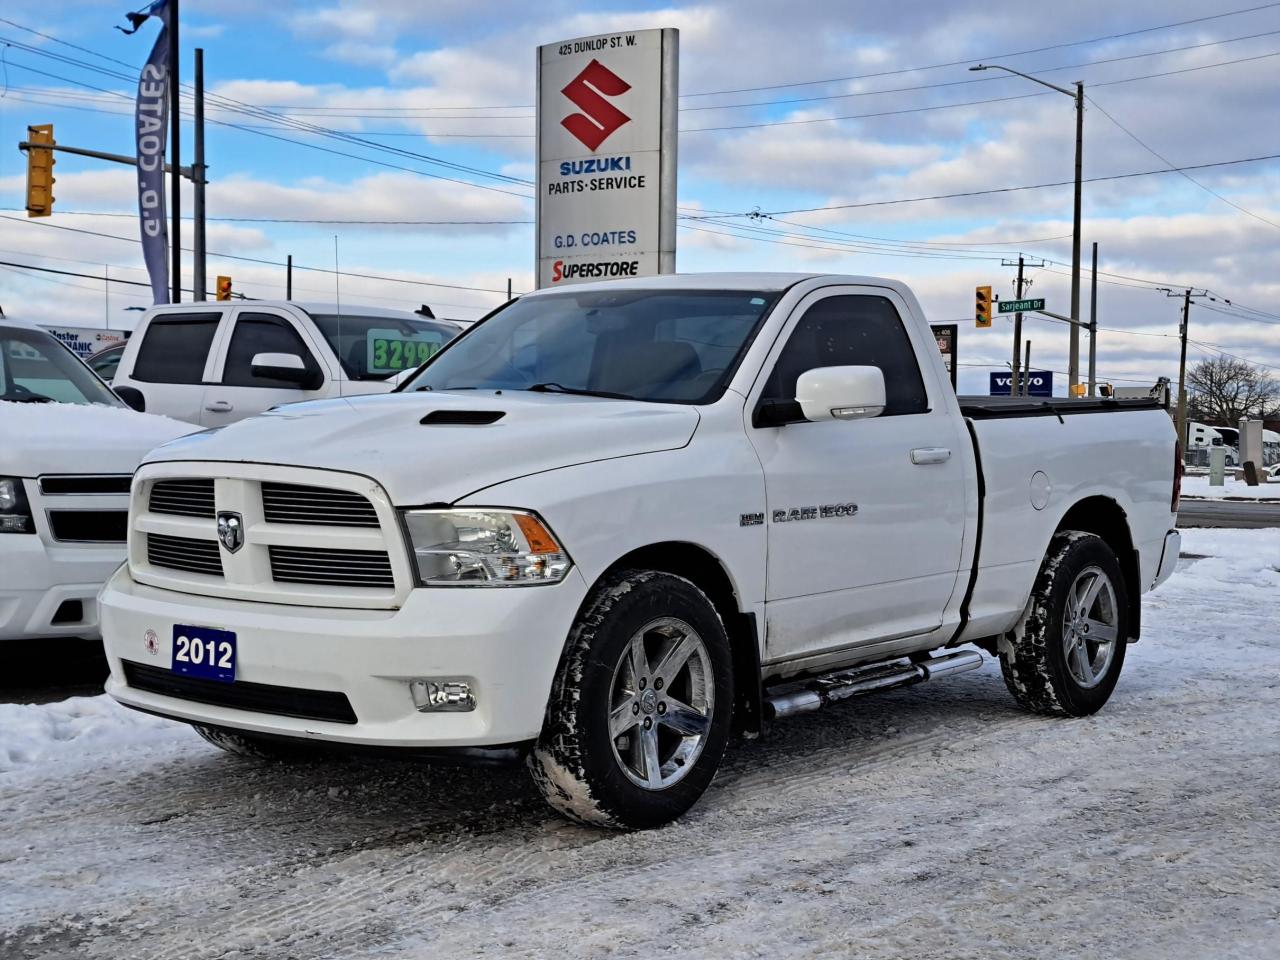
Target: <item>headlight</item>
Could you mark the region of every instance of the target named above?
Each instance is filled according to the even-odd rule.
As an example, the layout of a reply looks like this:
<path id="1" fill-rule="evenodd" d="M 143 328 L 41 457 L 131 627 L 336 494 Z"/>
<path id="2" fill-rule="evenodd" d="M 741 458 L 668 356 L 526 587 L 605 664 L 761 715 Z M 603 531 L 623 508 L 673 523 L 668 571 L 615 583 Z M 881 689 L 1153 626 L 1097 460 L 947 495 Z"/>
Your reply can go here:
<path id="1" fill-rule="evenodd" d="M 12 477 L 0 477 L 0 533 L 33 533 L 34 527 L 29 506 L 21 479 Z"/>
<path id="2" fill-rule="evenodd" d="M 448 585 L 480 586 L 525 585 L 560 582 L 572 566 L 569 557 L 549 529 L 532 513 L 520 511 L 461 510 L 408 510 L 404 514 L 420 584 L 425 586 Z"/>

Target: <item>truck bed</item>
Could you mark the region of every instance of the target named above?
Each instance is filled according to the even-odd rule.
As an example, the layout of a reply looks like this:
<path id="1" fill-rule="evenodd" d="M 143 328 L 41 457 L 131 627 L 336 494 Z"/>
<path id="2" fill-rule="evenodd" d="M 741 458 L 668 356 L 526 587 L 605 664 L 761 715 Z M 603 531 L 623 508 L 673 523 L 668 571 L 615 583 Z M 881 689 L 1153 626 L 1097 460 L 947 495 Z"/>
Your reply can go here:
<path id="1" fill-rule="evenodd" d="M 1050 398 L 962 395 L 957 398 L 963 415 L 975 420 L 1046 416 L 1062 417 L 1068 415 L 1129 410 L 1164 409 L 1164 405 L 1157 398 L 1118 399 L 1112 398 Z"/>

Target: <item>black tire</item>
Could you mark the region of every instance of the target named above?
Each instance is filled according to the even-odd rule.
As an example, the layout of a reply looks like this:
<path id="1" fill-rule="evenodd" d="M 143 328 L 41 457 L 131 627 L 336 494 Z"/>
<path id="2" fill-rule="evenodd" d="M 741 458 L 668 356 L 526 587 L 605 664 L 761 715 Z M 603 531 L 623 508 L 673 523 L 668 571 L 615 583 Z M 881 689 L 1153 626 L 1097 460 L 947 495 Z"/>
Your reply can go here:
<path id="1" fill-rule="evenodd" d="M 566 817 L 585 824 L 620 829 L 646 829 L 672 822 L 692 807 L 713 779 L 729 738 L 733 699 L 732 659 L 726 629 L 713 604 L 699 588 L 687 579 L 663 572 L 630 570 L 611 575 L 592 594 L 570 633 L 551 693 L 542 734 L 527 763 L 534 781 L 549 804 Z M 636 636 L 655 650 L 650 691 L 662 690 L 662 654 L 678 646 L 681 626 L 692 628 L 701 644 L 697 660 L 702 698 L 710 691 L 710 702 L 699 712 L 705 728 L 696 753 L 682 754 L 692 741 L 668 726 L 676 716 L 659 698 L 668 695 L 691 701 L 692 680 L 687 672 L 668 681 L 668 694 L 654 693 L 640 710 L 643 697 L 633 691 L 618 699 L 619 685 L 635 674 L 626 659 Z M 653 736 L 658 783 L 672 777 L 670 785 L 649 789 L 632 779 L 638 772 L 622 755 L 635 760 L 645 776 L 650 764 L 645 741 L 634 737 Z M 621 704 L 635 711 L 637 725 L 615 739 L 610 732 L 611 716 Z M 645 630 L 658 622 L 665 625 L 652 635 Z M 632 685 L 643 691 L 646 685 L 636 679 Z"/>
<path id="2" fill-rule="evenodd" d="M 1128 635 L 1128 597 L 1123 572 L 1113 551 L 1099 536 L 1079 531 L 1063 531 L 1053 538 L 1021 622 L 999 642 L 1002 671 L 1007 688 L 1022 708 L 1039 714 L 1080 717 L 1095 713 L 1106 703 L 1114 690 L 1123 665 Z M 1114 629 L 1115 637 L 1110 644 L 1110 657 L 1105 656 L 1104 643 L 1087 639 L 1091 623 L 1094 637 L 1099 636 L 1098 620 L 1078 620 L 1074 631 L 1067 612 L 1073 589 L 1078 583 L 1086 596 L 1095 570 L 1107 581 L 1100 589 L 1103 599 L 1094 601 L 1093 610 Z M 1093 675 L 1092 685 L 1081 682 L 1080 675 Z"/>
<path id="3" fill-rule="evenodd" d="M 304 743 L 296 743 L 283 739 L 255 735 L 225 728 L 192 723 L 192 727 L 201 738 L 220 749 L 239 757 L 271 761 L 291 761 L 316 759 L 321 752 L 319 747 L 312 747 Z"/>

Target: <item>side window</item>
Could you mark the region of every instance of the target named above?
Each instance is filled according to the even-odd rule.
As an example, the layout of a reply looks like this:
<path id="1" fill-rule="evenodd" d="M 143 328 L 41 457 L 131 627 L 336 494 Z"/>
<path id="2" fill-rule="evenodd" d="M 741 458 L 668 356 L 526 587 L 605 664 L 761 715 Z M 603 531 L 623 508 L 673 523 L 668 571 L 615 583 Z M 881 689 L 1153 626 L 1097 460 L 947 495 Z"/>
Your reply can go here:
<path id="1" fill-rule="evenodd" d="M 798 322 L 777 361 L 765 389 L 764 396 L 771 399 L 794 399 L 797 379 L 805 371 L 821 367 L 852 365 L 879 367 L 884 375 L 886 394 L 885 416 L 924 413 L 928 408 L 927 396 L 914 351 L 897 310 L 887 298 L 870 295 L 848 295 L 825 298 L 810 307 Z"/>
<path id="2" fill-rule="evenodd" d="M 197 384 L 202 382 L 206 361 L 220 318 L 218 313 L 201 314 L 166 314 L 154 318 L 146 329 L 131 376 L 138 381 L 160 383 Z"/>
<path id="3" fill-rule="evenodd" d="M 237 318 L 229 346 L 222 381 L 223 385 L 297 389 L 302 389 L 299 384 L 275 378 L 258 376 L 253 373 L 251 365 L 254 356 L 261 353 L 293 354 L 302 358 L 309 372 L 318 372 L 318 365 L 291 324 L 282 318 L 265 314 L 241 313 Z"/>

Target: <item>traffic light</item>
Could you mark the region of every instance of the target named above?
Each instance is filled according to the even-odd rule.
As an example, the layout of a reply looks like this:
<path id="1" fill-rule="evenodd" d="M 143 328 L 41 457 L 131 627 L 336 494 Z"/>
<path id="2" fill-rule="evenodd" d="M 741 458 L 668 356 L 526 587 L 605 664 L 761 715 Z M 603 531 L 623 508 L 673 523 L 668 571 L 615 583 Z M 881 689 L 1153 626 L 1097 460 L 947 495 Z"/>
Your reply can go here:
<path id="1" fill-rule="evenodd" d="M 1114 390 L 1111 384 L 1103 383 L 1098 385 L 1098 391 L 1099 395 L 1105 398 L 1112 398 L 1114 395 Z"/>
<path id="2" fill-rule="evenodd" d="M 228 276 L 220 276 L 216 277 L 216 301 L 228 301 L 232 299 L 232 278 Z"/>
<path id="3" fill-rule="evenodd" d="M 1082 383 L 1078 383 L 1069 387 L 1070 397 L 1084 397 L 1087 392 L 1087 385 Z"/>
<path id="4" fill-rule="evenodd" d="M 26 209 L 28 217 L 43 217 L 51 215 L 54 203 L 53 186 L 56 180 L 53 176 L 54 156 L 52 148 L 55 144 L 52 124 L 28 125 L 27 173 L 26 192 Z"/>
<path id="5" fill-rule="evenodd" d="M 992 324 L 991 314 L 992 304 L 992 286 L 976 286 L 975 317 L 975 327 L 980 328 L 990 328 Z"/>

